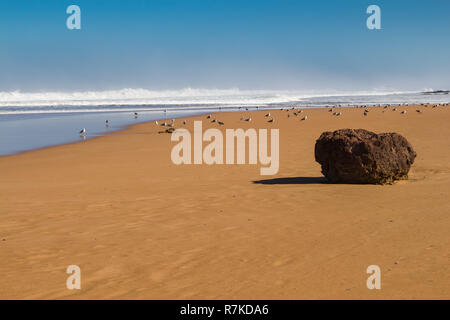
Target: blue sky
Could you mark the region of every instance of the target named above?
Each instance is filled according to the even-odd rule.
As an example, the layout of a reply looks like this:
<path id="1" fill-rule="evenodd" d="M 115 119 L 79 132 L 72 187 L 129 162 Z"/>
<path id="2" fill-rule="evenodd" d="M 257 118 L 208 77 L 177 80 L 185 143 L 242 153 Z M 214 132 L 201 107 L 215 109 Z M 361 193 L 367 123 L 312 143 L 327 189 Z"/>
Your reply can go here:
<path id="1" fill-rule="evenodd" d="M 368 90 L 379 89 L 412 90 L 428 88 L 450 89 L 450 0 L 421 1 L 407 0 L 372 1 L 350 0 L 341 1 L 233 0 L 70 0 L 0 0 L 0 91 L 98 90 L 128 88 L 167 89 L 192 88 L 222 88 L 312 90 Z M 82 30 L 68 30 L 66 26 L 66 9 L 71 3 L 81 7 Z M 380 5 L 382 30 L 367 30 L 366 25 L 366 8 L 372 4 Z"/>

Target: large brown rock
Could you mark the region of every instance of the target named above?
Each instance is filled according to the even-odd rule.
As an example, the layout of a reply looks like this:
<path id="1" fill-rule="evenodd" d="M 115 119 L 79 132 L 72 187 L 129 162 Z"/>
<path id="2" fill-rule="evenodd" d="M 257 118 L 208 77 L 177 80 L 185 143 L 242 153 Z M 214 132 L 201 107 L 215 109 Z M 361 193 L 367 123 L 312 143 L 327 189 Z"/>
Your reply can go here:
<path id="1" fill-rule="evenodd" d="M 407 179 L 409 170 L 414 161 L 416 154 L 409 142 L 402 136 L 396 133 L 384 133 L 378 134 L 362 129 L 343 129 L 332 132 L 323 132 L 316 142 L 315 149 L 315 158 L 317 162 L 321 164 L 322 172 L 330 183 L 351 183 L 382 184 L 391 183 L 395 180 L 402 179 Z"/>

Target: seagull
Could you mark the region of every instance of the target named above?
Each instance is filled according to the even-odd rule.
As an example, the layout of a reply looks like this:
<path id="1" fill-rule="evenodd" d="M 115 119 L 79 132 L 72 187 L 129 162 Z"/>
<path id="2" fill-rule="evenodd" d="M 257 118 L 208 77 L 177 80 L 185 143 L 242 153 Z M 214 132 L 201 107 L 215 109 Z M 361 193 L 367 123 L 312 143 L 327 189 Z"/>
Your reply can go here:
<path id="1" fill-rule="evenodd" d="M 134 112 L 135 119 L 136 118 L 138 117 L 138 113 L 136 112 Z"/>
<path id="2" fill-rule="evenodd" d="M 407 112 L 408 111 L 404 110 L 400 113 L 402 114 L 406 114 Z"/>
<path id="3" fill-rule="evenodd" d="M 214 119 L 210 122 L 215 123 L 216 121 L 216 119 Z"/>
<path id="4" fill-rule="evenodd" d="M 208 114 L 207 119 L 210 119 L 211 117 L 211 115 L 209 115 Z"/>
<path id="5" fill-rule="evenodd" d="M 155 121 L 155 124 L 158 125 L 158 121 Z"/>
<path id="6" fill-rule="evenodd" d="M 415 111 L 418 113 L 422 113 L 422 111 L 418 109 Z"/>
<path id="7" fill-rule="evenodd" d="M 245 121 L 250 122 L 252 122 L 250 121 L 252 120 L 250 116 L 249 118 L 245 119 Z"/>
<path id="8" fill-rule="evenodd" d="M 270 115 L 272 114 L 269 113 L 265 114 L 265 117 L 270 117 Z"/>
<path id="9" fill-rule="evenodd" d="M 105 126 L 108 127 L 109 127 L 109 120 L 106 120 L 105 122 Z"/>
<path id="10" fill-rule="evenodd" d="M 225 124 L 221 121 L 217 121 L 217 122 L 219 125 L 223 125 Z"/>
<path id="11" fill-rule="evenodd" d="M 268 122 L 273 123 L 274 121 L 273 117 L 272 119 L 268 120 Z"/>
<path id="12" fill-rule="evenodd" d="M 86 134 L 86 129 L 84 128 L 78 133 L 82 136 L 85 136 Z"/>
<path id="13" fill-rule="evenodd" d="M 186 120 L 185 121 L 184 119 L 183 124 L 186 125 Z"/>
<path id="14" fill-rule="evenodd" d="M 300 120 L 307 120 L 307 116 L 305 116 Z"/>

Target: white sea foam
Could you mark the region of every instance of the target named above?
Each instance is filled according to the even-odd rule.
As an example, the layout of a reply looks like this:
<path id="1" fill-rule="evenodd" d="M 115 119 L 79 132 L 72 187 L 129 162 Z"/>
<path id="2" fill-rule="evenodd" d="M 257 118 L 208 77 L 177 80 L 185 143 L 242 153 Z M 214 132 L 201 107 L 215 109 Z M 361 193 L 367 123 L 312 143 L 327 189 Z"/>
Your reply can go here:
<path id="1" fill-rule="evenodd" d="M 219 89 L 190 89 L 155 91 L 144 89 L 128 89 L 101 91 L 57 92 L 23 92 L 19 91 L 5 92 L 0 92 L 0 114 L 38 113 L 91 112 L 120 111 L 131 111 L 136 107 L 143 108 L 147 107 L 152 110 L 160 106 L 181 106 L 185 108 L 205 106 L 264 106 L 275 104 L 295 103 L 299 105 L 324 105 L 338 103 L 349 104 L 366 103 L 413 102 L 418 99 L 425 99 L 417 92 L 370 91 L 360 92 L 312 92 L 290 91 L 259 90 Z"/>

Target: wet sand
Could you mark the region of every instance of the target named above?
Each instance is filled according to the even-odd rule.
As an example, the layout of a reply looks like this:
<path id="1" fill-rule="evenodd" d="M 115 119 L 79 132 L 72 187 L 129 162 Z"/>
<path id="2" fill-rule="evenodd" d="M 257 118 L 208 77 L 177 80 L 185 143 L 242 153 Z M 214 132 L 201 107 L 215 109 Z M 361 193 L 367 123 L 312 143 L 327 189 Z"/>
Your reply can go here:
<path id="1" fill-rule="evenodd" d="M 271 125 L 263 115 L 268 111 L 221 113 L 215 116 L 226 124 L 220 127 L 201 116 L 187 119 L 191 131 L 193 119 L 202 119 L 204 128 L 280 128 L 280 170 L 275 176 L 260 176 L 260 165 L 174 165 L 169 157 L 173 146 L 169 134 L 156 134 L 163 129 L 152 122 L 137 125 L 104 137 L 0 158 L 0 299 L 131 299 L 446 299 L 450 299 L 450 125 L 450 107 L 443 107 L 399 107 L 397 111 L 372 107 L 368 117 L 363 117 L 363 110 L 342 108 L 340 117 L 332 116 L 327 109 L 305 110 L 308 120 L 304 121 L 283 111 L 271 111 L 276 121 Z M 336 185 L 324 183 L 319 166 L 314 160 L 314 144 L 321 132 L 341 128 L 362 128 L 378 132 L 399 132 L 410 141 L 418 155 L 407 180 L 390 185 Z M 81 267 L 82 290 L 68 290 L 66 268 L 73 264 Z M 368 290 L 366 268 L 374 264 L 381 267 L 381 290 Z M 253 121 L 249 123 L 238 120 L 251 114 Z M 405 108 L 408 114 L 399 114 Z M 177 128 L 182 120 L 176 119 Z"/>

